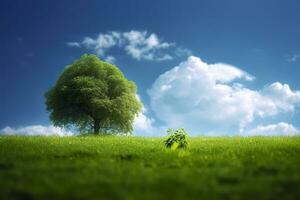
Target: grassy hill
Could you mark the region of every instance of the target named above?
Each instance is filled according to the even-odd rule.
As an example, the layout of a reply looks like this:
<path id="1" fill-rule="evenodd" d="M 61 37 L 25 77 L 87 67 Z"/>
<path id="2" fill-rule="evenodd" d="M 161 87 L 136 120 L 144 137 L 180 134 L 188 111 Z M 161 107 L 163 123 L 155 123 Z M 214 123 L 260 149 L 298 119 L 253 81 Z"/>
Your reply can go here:
<path id="1" fill-rule="evenodd" d="M 0 137 L 0 199 L 146 199 L 252 199 L 300 199 L 300 137 L 267 137 L 245 138 L 236 137 L 230 138 L 192 138 L 188 150 L 177 150 L 173 151 L 165 148 L 162 139 L 156 138 L 119 137 L 105 137 Z"/>

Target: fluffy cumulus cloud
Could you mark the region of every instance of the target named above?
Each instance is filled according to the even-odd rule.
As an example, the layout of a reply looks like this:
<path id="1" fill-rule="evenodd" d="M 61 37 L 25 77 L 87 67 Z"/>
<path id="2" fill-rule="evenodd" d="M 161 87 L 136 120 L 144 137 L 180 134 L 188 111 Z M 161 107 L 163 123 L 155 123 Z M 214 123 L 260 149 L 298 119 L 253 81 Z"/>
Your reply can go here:
<path id="1" fill-rule="evenodd" d="M 255 119 L 263 119 L 283 113 L 292 113 L 300 103 L 300 91 L 292 91 L 288 85 L 276 82 L 266 86 L 260 90 L 252 90 L 244 86 L 242 83 L 253 81 L 254 77 L 237 67 L 223 63 L 209 64 L 204 62 L 198 57 L 191 56 L 184 62 L 161 75 L 156 80 L 149 91 L 151 107 L 155 113 L 157 117 L 169 127 L 185 127 L 193 134 L 209 133 L 218 134 L 227 134 L 239 132 L 242 134 Z"/>
<path id="2" fill-rule="evenodd" d="M 153 124 L 155 120 L 153 119 L 154 118 L 148 117 L 148 112 L 147 110 L 143 105 L 142 110 L 136 117 L 133 124 L 134 130 L 134 135 L 142 135 L 147 136 L 155 134 L 156 130 L 156 129 Z M 140 102 L 141 100 L 141 99 L 139 95 L 136 95 L 137 98 Z"/>
<path id="3" fill-rule="evenodd" d="M 53 125 L 48 126 L 36 125 L 31 125 L 33 126 L 29 126 L 18 128 L 12 128 L 8 126 L 0 130 L 0 135 L 17 135 L 36 136 L 40 135 L 47 136 L 53 135 L 62 136 L 70 136 L 74 134 L 73 132 L 57 127 L 51 126 Z"/>
<path id="4" fill-rule="evenodd" d="M 123 33 L 124 39 L 129 43 L 125 45 L 125 49 L 129 55 L 138 60 L 144 59 L 147 60 L 155 60 L 160 61 L 173 59 L 173 58 L 170 54 L 160 52 L 160 50 L 166 49 L 176 44 L 165 42 L 161 42 L 157 35 L 153 33 L 148 36 L 147 32 L 132 31 Z"/>
<path id="5" fill-rule="evenodd" d="M 86 37 L 80 42 L 68 42 L 67 45 L 71 47 L 83 47 L 91 50 L 99 56 L 105 60 L 109 62 L 115 62 L 115 57 L 108 55 L 110 50 L 114 48 L 118 48 L 125 51 L 128 55 L 137 60 L 142 60 L 159 61 L 170 60 L 174 58 L 174 56 L 179 56 L 190 55 L 191 51 L 177 46 L 174 52 L 170 52 L 171 47 L 175 47 L 175 43 L 166 42 L 161 39 L 154 33 L 149 33 L 146 31 L 140 31 L 132 30 L 127 32 L 121 32 L 113 31 L 106 33 L 101 33 L 96 37 Z"/>
<path id="6" fill-rule="evenodd" d="M 244 135 L 249 136 L 257 136 L 261 135 L 266 136 L 272 136 L 281 135 L 290 136 L 299 135 L 300 131 L 297 129 L 292 125 L 284 122 L 281 122 L 277 124 L 272 124 L 264 126 L 261 125 L 244 133 Z"/>
<path id="7" fill-rule="evenodd" d="M 112 32 L 104 34 L 100 33 L 97 38 L 85 37 L 81 43 L 81 45 L 89 49 L 90 49 L 94 50 L 96 54 L 100 56 L 104 56 L 105 52 L 109 49 L 115 46 L 119 46 L 120 45 L 122 40 L 121 35 L 120 33 L 116 32 Z"/>
<path id="8" fill-rule="evenodd" d="M 155 134 L 155 127 L 153 126 L 154 120 L 154 119 L 147 116 L 146 111 L 144 108 L 143 111 L 138 114 L 134 121 L 134 135 L 145 135 L 143 136 Z"/>

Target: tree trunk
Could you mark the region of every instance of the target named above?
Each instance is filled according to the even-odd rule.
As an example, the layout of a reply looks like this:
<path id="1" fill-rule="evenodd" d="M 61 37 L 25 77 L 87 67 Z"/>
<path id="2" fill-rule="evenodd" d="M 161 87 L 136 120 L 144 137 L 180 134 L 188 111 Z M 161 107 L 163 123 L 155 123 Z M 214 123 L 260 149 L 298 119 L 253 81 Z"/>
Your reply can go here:
<path id="1" fill-rule="evenodd" d="M 98 135 L 99 134 L 100 126 L 100 121 L 98 120 L 94 120 L 94 134 Z"/>

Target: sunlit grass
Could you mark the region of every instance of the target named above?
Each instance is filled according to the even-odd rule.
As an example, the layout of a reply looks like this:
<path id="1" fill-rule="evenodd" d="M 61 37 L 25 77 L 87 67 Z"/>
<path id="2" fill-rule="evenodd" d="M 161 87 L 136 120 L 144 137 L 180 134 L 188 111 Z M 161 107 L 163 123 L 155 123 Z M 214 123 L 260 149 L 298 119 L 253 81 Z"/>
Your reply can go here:
<path id="1" fill-rule="evenodd" d="M 117 199 L 219 199 L 299 199 L 300 177 L 300 137 L 258 137 L 250 138 L 238 137 L 218 138 L 200 137 L 190 139 L 189 149 L 181 150 L 171 150 L 164 147 L 163 138 L 113 137 L 20 137 L 0 137 L 0 199 L 18 198 L 29 199 Z"/>

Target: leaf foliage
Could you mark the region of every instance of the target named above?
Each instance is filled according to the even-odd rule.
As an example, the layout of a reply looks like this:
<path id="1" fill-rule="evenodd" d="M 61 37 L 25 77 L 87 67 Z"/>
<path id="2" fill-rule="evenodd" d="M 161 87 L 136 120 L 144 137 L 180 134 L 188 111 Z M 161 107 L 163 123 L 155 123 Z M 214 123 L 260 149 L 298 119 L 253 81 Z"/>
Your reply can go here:
<path id="1" fill-rule="evenodd" d="M 57 126 L 69 126 L 73 125 L 81 131 L 91 131 L 105 133 L 131 133 L 133 129 L 133 121 L 136 115 L 140 112 L 142 105 L 136 96 L 137 88 L 134 82 L 127 80 L 121 71 L 114 65 L 101 61 L 94 55 L 89 55 L 85 54 L 82 57 L 66 67 L 56 82 L 56 84 L 45 93 L 46 104 L 46 108 L 50 113 L 50 120 Z"/>
<path id="2" fill-rule="evenodd" d="M 164 142 L 166 147 L 171 149 L 174 150 L 178 148 L 187 148 L 188 144 L 188 135 L 184 128 L 180 128 L 174 131 L 173 129 L 169 128 L 167 131 L 168 135 Z"/>

